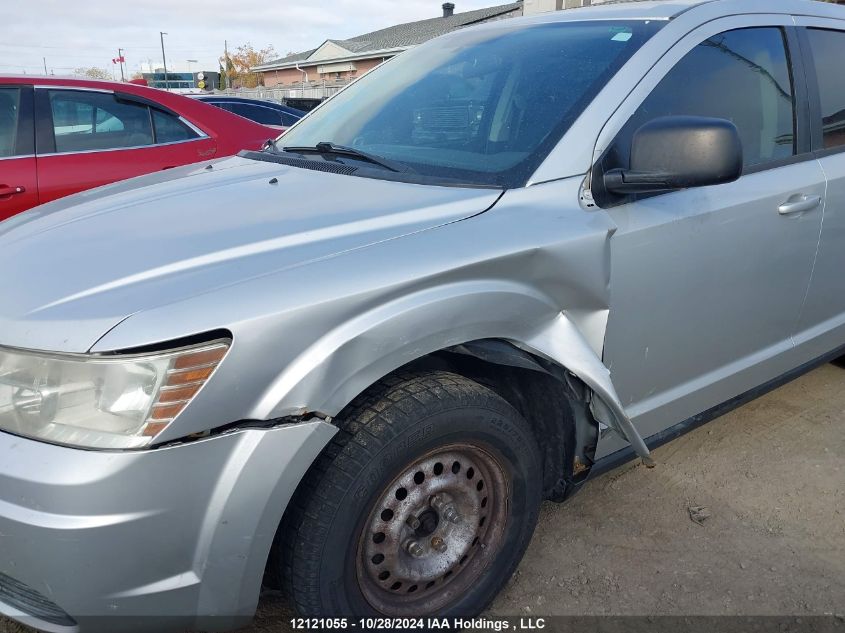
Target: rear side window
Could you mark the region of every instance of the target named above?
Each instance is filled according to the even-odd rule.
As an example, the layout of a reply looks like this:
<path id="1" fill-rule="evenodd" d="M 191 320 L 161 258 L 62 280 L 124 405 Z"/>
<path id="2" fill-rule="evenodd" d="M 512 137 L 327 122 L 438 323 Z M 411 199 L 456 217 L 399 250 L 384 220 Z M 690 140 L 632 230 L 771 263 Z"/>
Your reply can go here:
<path id="1" fill-rule="evenodd" d="M 0 88 L 0 158 L 13 156 L 16 152 L 18 125 L 20 113 L 20 88 Z"/>
<path id="2" fill-rule="evenodd" d="M 177 117 L 159 110 L 152 109 L 152 114 L 155 131 L 156 144 L 177 142 L 189 140 L 199 137 L 197 133 L 181 121 Z"/>
<path id="3" fill-rule="evenodd" d="M 229 105 L 229 108 L 233 113 L 261 124 L 278 126 L 282 124 L 282 120 L 278 112 L 271 108 L 249 104 L 234 103 Z"/>
<path id="4" fill-rule="evenodd" d="M 300 120 L 300 117 L 294 115 L 283 111 L 279 112 L 282 121 L 282 125 L 286 127 L 290 127 Z"/>
<path id="5" fill-rule="evenodd" d="M 843 61 L 841 56 L 845 46 L 845 33 L 831 30 L 808 29 L 807 34 L 811 50 L 819 92 L 820 99 L 824 149 L 831 149 L 845 146 L 845 73 L 840 65 Z"/>
<path id="6" fill-rule="evenodd" d="M 684 115 L 720 118 L 732 121 L 737 127 L 742 141 L 745 167 L 751 167 L 793 156 L 796 151 L 794 93 L 783 30 L 773 27 L 743 29 L 724 32 L 705 41 L 692 50 L 667 74 L 626 125 L 615 146 L 614 164 L 627 165 L 633 134 L 644 124 L 658 117 Z"/>
<path id="7" fill-rule="evenodd" d="M 47 90 L 53 119 L 56 152 L 67 152 L 101 150 L 147 146 L 153 144 L 153 133 L 149 109 L 141 104 L 120 101 L 111 93 L 68 90 Z"/>

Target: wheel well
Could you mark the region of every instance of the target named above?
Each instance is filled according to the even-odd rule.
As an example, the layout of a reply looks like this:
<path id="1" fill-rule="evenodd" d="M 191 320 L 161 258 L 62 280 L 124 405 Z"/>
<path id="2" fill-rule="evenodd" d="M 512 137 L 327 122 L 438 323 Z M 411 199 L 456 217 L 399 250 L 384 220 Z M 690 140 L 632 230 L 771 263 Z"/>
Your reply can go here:
<path id="1" fill-rule="evenodd" d="M 591 390 L 572 373 L 501 340 L 482 340 L 448 348 L 419 358 L 389 374 L 423 371 L 443 370 L 458 374 L 486 386 L 510 403 L 532 426 L 543 453 L 543 497 L 553 501 L 564 501 L 577 492 L 588 477 L 593 464 L 599 433 L 597 422 L 590 412 Z M 279 588 L 282 556 L 277 533 L 269 556 L 264 582 L 268 587 Z M 297 490 L 307 483 L 307 473 Z"/>
<path id="2" fill-rule="evenodd" d="M 572 495 L 587 478 L 594 459 L 598 435 L 598 423 L 591 414 L 589 404 L 591 393 L 588 387 L 573 374 L 558 366 L 551 367 L 548 362 L 501 340 L 484 340 L 453 347 L 422 357 L 403 367 L 398 371 L 443 369 L 464 376 L 482 384 L 495 392 L 507 401 L 529 421 L 544 452 L 544 497 L 560 502 Z"/>

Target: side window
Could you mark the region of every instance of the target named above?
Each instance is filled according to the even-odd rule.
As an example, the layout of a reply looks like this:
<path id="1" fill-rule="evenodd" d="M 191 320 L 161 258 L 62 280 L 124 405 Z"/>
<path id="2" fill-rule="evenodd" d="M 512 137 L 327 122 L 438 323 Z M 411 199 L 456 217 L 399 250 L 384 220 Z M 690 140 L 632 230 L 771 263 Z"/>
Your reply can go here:
<path id="1" fill-rule="evenodd" d="M 627 166 L 632 138 L 637 129 L 649 121 L 663 116 L 688 115 L 728 119 L 736 125 L 743 145 L 744 163 L 746 168 L 794 156 L 796 151 L 794 94 L 784 35 L 780 27 L 742 29 L 725 32 L 706 40 L 691 51 L 666 75 L 625 126 L 612 151 L 616 154 L 610 157 L 613 164 Z"/>
<path id="2" fill-rule="evenodd" d="M 281 125 L 281 118 L 278 112 L 272 109 L 250 104 L 244 104 L 238 103 L 230 106 L 232 112 L 238 115 L 264 125 Z"/>
<path id="3" fill-rule="evenodd" d="M 157 144 L 169 143 L 183 141 L 198 138 L 198 134 L 175 116 L 156 109 L 152 109 L 153 122 L 155 130 L 155 138 Z"/>
<path id="4" fill-rule="evenodd" d="M 814 29 L 808 29 L 807 34 L 812 54 L 820 97 L 824 148 L 829 149 L 845 146 L 845 74 L 839 66 L 839 56 L 845 45 L 845 32 Z"/>
<path id="5" fill-rule="evenodd" d="M 18 125 L 20 113 L 20 99 L 21 97 L 19 88 L 0 88 L 0 158 L 14 156 L 16 152 Z"/>
<path id="6" fill-rule="evenodd" d="M 280 110 L 281 121 L 283 126 L 288 127 L 292 126 L 300 120 L 300 117 L 294 115 Z"/>
<path id="7" fill-rule="evenodd" d="M 114 94 L 87 91 L 65 90 L 47 90 L 52 113 L 56 152 L 65 152 L 103 150 L 144 146 L 153 144 L 153 135 L 149 109 L 144 105 L 118 101 Z"/>

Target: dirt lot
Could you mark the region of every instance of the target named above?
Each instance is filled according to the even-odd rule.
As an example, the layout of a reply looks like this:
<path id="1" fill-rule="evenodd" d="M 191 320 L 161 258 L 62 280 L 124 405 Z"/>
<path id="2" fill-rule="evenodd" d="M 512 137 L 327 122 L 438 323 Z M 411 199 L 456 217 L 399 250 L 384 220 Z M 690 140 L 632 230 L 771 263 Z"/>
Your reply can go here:
<path id="1" fill-rule="evenodd" d="M 709 424 L 655 451 L 657 468 L 650 470 L 632 463 L 595 479 L 569 505 L 545 504 L 534 539 L 517 573 L 490 609 L 489 615 L 816 615 L 845 612 L 845 369 L 829 364 L 796 381 Z M 285 632 L 291 630 L 274 616 L 291 613 L 282 597 L 264 596 L 251 633 Z M 699 524 L 690 519 L 691 507 L 704 507 L 709 517 Z M 22 627 L 0 623 L 1 633 L 24 631 Z"/>

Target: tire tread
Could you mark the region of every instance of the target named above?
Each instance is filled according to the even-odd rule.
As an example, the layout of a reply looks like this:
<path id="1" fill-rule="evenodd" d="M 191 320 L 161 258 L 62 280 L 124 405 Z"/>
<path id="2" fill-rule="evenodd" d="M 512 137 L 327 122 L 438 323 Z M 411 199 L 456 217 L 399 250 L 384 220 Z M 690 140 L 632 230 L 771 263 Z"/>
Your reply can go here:
<path id="1" fill-rule="evenodd" d="M 320 616 L 319 589 L 320 550 L 327 528 L 324 521 L 327 512 L 333 516 L 338 510 L 343 497 L 356 480 L 356 476 L 388 442 L 402 431 L 396 429 L 397 419 L 404 421 L 415 416 L 424 417 L 431 412 L 432 405 L 478 402 L 480 398 L 495 399 L 497 408 L 505 407 L 519 415 L 506 401 L 485 386 L 459 375 L 444 371 L 419 373 L 397 373 L 384 378 L 354 400 L 335 421 L 338 431 L 309 469 L 286 509 L 270 568 L 281 572 L 280 585 L 299 613 L 306 617 Z"/>

